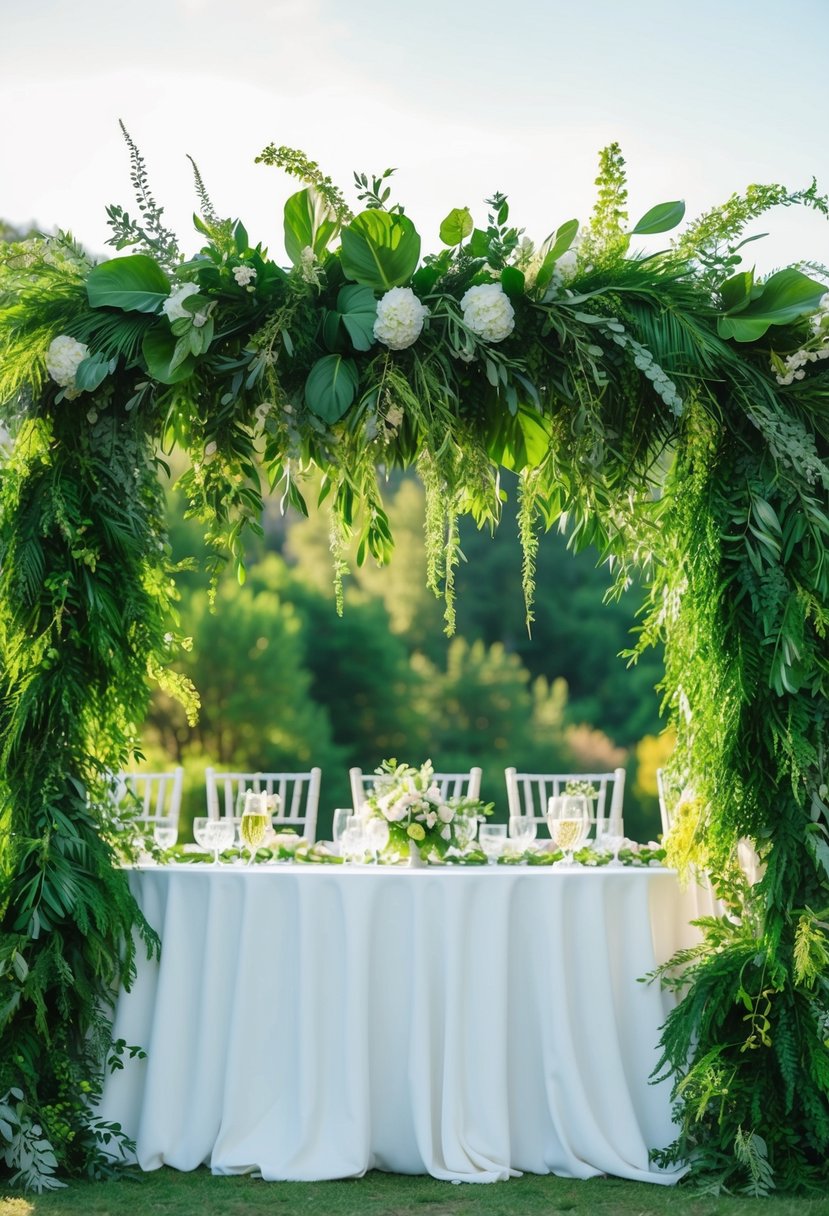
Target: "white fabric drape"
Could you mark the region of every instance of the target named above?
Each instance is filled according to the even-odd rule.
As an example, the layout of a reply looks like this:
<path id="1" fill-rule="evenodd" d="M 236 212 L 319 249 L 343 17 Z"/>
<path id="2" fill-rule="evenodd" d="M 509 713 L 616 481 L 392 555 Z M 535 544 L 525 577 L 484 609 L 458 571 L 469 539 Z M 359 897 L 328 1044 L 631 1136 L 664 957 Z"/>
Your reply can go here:
<path id="1" fill-rule="evenodd" d="M 145 1047 L 148 1059 L 132 1061 L 108 1079 L 99 1115 L 120 1123 L 137 1144 L 137 1160 L 144 1170 L 167 1164 L 186 1171 L 206 1162 L 217 1175 L 256 1171 L 266 1179 L 315 1180 L 358 1176 L 372 1168 L 467 1181 L 496 1181 L 521 1170 L 582 1178 L 604 1173 L 635 1180 L 671 1182 L 678 1176 L 649 1166 L 648 1150 L 673 1140 L 668 1086 L 649 1084 L 669 997 L 638 979 L 686 941 L 687 911 L 673 873 L 656 869 L 570 872 L 529 868 L 434 870 L 172 866 L 133 872 L 133 892 L 164 943 L 160 963 L 142 961 L 134 989 L 120 996 L 113 1036 Z"/>

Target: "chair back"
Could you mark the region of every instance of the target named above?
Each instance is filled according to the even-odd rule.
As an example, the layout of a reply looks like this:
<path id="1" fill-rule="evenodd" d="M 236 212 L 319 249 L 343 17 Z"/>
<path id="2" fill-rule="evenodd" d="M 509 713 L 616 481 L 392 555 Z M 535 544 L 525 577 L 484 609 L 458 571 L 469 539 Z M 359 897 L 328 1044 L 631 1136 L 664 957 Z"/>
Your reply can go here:
<path id="1" fill-rule="evenodd" d="M 315 842 L 321 777 L 321 769 L 316 767 L 304 772 L 240 772 L 218 771 L 209 766 L 205 771 L 207 807 L 208 816 L 235 818 L 238 794 L 248 791 L 278 796 L 278 804 L 272 818 L 273 827 L 297 827 L 310 844 Z"/>
<path id="2" fill-rule="evenodd" d="M 129 794 L 134 799 L 138 821 L 150 830 L 160 819 L 171 819 L 178 828 L 183 786 L 183 767 L 179 766 L 169 772 L 158 773 L 124 772 L 117 775 L 113 784 L 113 801 L 119 802 Z"/>
<path id="3" fill-rule="evenodd" d="M 441 799 L 445 801 L 453 797 L 467 797 L 473 799 L 479 799 L 482 774 L 481 767 L 472 767 L 467 772 L 455 773 L 434 772 L 434 781 L 440 791 Z M 372 791 L 376 774 L 366 774 L 358 767 L 352 767 L 349 772 L 353 809 L 357 812 Z"/>
<path id="4" fill-rule="evenodd" d="M 566 785 L 571 782 L 585 782 L 591 784 L 597 791 L 595 802 L 595 819 L 597 826 L 607 820 L 618 825 L 619 833 L 623 835 L 623 802 L 626 771 L 622 768 L 602 773 L 571 773 L 549 774 L 520 773 L 514 768 L 506 768 L 505 777 L 510 817 L 525 816 L 540 824 L 545 824 L 549 798 L 566 792 Z"/>

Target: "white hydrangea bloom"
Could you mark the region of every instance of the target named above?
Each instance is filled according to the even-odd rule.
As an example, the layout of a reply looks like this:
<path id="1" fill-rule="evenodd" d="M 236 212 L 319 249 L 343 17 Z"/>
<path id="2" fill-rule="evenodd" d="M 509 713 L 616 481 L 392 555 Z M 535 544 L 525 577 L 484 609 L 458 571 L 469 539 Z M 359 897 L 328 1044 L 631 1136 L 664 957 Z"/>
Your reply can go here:
<path id="1" fill-rule="evenodd" d="M 73 388 L 75 383 L 75 376 L 79 365 L 89 354 L 89 347 L 68 335 L 60 335 L 51 342 L 46 355 L 46 365 L 48 373 L 57 384 L 65 388 Z"/>
<path id="2" fill-rule="evenodd" d="M 510 301 L 499 283 L 490 283 L 470 287 L 461 300 L 464 324 L 480 338 L 490 342 L 501 342 L 514 330 L 514 311 Z"/>
<path id="3" fill-rule="evenodd" d="M 240 286 L 245 287 L 252 283 L 256 277 L 257 273 L 255 268 L 247 265 L 241 265 L 233 268 L 233 276 L 236 282 Z"/>
<path id="4" fill-rule="evenodd" d="M 162 306 L 162 310 L 168 318 L 171 323 L 179 319 L 190 317 L 190 313 L 182 307 L 183 300 L 199 292 L 198 284 L 192 283 L 185 283 L 173 290 Z"/>
<path id="5" fill-rule="evenodd" d="M 420 336 L 425 318 L 429 315 L 429 311 L 410 288 L 395 287 L 386 292 L 379 302 L 374 327 L 374 336 L 381 342 L 393 350 L 402 350 L 412 345 Z"/>
<path id="6" fill-rule="evenodd" d="M 561 255 L 555 262 L 555 273 L 562 282 L 567 282 L 575 276 L 577 268 L 577 255 L 575 251 L 571 249 Z"/>

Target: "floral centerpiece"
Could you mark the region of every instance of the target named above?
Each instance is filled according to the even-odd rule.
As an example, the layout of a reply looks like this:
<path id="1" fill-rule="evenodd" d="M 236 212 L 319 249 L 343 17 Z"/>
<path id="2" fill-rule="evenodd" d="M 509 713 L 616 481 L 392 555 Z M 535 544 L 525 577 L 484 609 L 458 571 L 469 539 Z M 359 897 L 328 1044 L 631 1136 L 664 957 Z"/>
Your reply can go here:
<path id="1" fill-rule="evenodd" d="M 375 771 L 374 786 L 363 807 L 366 819 L 381 819 L 388 827 L 387 854 L 408 855 L 413 842 L 423 858 L 436 851 L 441 857 L 451 848 L 463 849 L 472 841 L 477 821 L 492 813 L 493 805 L 465 796 L 443 797 L 430 759 L 418 768 L 390 759 L 383 762 Z"/>

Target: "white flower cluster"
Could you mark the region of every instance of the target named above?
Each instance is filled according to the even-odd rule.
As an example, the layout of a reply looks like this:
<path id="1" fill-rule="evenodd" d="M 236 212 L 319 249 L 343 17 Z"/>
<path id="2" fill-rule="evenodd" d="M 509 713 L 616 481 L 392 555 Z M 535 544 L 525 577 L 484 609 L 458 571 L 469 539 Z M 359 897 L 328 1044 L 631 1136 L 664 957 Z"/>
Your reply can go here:
<path id="1" fill-rule="evenodd" d="M 776 381 L 783 387 L 805 378 L 805 368 L 807 364 L 829 359 L 829 292 L 822 297 L 819 311 L 812 317 L 810 322 L 815 338 L 809 345 L 795 352 L 783 361 L 783 369 L 773 363 Z"/>
<path id="2" fill-rule="evenodd" d="M 410 288 L 395 287 L 386 292 L 378 303 L 373 335 L 392 350 L 402 350 L 412 345 L 421 334 L 425 318 L 429 315 L 429 311 Z"/>
<path id="3" fill-rule="evenodd" d="M 474 286 L 468 289 L 461 301 L 464 325 L 483 340 L 495 343 L 504 340 L 514 330 L 514 311 L 510 301 L 498 282 Z"/>
<path id="4" fill-rule="evenodd" d="M 189 297 L 199 292 L 198 284 L 188 282 L 174 289 L 162 306 L 162 310 L 168 318 L 171 323 L 177 320 L 191 317 L 190 312 L 182 307 L 183 301 Z"/>
<path id="5" fill-rule="evenodd" d="M 407 836 L 416 841 L 424 840 L 427 832 L 437 829 L 442 839 L 448 842 L 452 835 L 450 826 L 457 809 L 444 800 L 435 781 L 431 761 L 427 761 L 419 770 L 407 765 L 396 766 L 392 771 L 379 770 L 375 781 L 374 790 L 366 805 L 369 816 L 378 815 L 390 823 L 407 823 Z"/>
<path id="6" fill-rule="evenodd" d="M 257 276 L 257 272 L 255 268 L 247 265 L 240 265 L 233 268 L 233 276 L 237 285 L 244 287 L 251 285 Z"/>
<path id="7" fill-rule="evenodd" d="M 71 391 L 66 395 L 71 397 L 75 384 L 75 378 L 78 366 L 89 354 L 89 347 L 68 335 L 60 335 L 53 340 L 48 349 L 45 360 L 48 373 L 57 384 Z"/>

